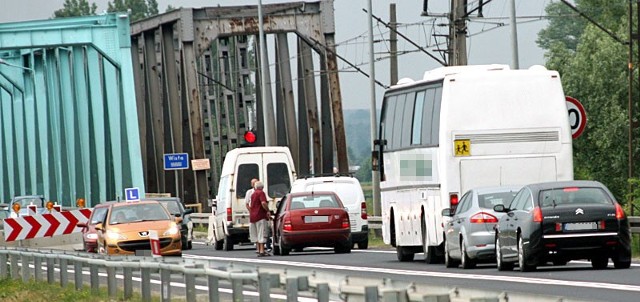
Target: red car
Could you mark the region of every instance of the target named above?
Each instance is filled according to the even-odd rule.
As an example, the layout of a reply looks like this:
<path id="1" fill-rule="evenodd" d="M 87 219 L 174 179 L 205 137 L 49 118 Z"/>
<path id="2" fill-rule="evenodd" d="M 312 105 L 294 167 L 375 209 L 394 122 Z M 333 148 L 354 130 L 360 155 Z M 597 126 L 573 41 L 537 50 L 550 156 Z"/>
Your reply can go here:
<path id="1" fill-rule="evenodd" d="M 338 196 L 333 192 L 301 192 L 287 194 L 278 205 L 273 223 L 273 250 L 276 255 L 288 255 L 291 249 L 301 250 L 306 247 L 333 247 L 336 253 L 350 253 L 352 245 L 349 215 Z"/>
<path id="2" fill-rule="evenodd" d="M 96 253 L 98 244 L 97 243 L 98 234 L 94 226 L 99 223 L 103 223 L 106 215 L 108 211 L 108 204 L 97 204 L 94 208 L 90 217 L 87 223 L 78 223 L 77 226 L 82 227 L 83 241 L 83 247 L 84 251 L 92 253 Z"/>

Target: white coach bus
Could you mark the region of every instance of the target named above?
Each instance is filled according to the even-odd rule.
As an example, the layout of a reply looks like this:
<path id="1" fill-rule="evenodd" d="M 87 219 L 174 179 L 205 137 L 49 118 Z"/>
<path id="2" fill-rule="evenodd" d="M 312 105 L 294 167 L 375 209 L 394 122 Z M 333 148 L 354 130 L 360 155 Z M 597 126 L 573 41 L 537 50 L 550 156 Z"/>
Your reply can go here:
<path id="1" fill-rule="evenodd" d="M 565 98 L 558 73 L 537 65 L 527 70 L 511 70 L 505 65 L 479 65 L 472 66 L 442 67 L 425 73 L 422 80 L 403 79 L 385 92 L 382 108 L 379 135 L 374 153 L 374 168 L 381 172 L 381 198 L 384 242 L 395 247 L 399 261 L 412 261 L 415 253 L 424 252 L 424 259 L 428 264 L 442 260 L 443 226 L 442 209 L 455 207 L 463 193 L 474 187 L 504 185 L 523 185 L 529 183 L 573 179 L 572 138 Z"/>

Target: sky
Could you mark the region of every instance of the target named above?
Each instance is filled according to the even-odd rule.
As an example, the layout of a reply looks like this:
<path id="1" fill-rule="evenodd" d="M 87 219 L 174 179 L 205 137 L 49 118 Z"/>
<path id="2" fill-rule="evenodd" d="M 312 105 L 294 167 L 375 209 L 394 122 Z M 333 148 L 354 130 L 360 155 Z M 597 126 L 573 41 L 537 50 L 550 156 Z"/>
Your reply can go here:
<path id="1" fill-rule="evenodd" d="M 511 0 L 493 0 L 484 6 L 484 18 L 477 18 L 473 13 L 469 26 L 469 38 L 467 42 L 468 64 L 511 64 L 511 47 L 509 19 L 509 4 Z M 368 0 L 334 0 L 337 49 L 339 54 L 369 73 L 367 37 L 367 15 L 363 10 L 368 4 Z M 397 20 L 400 24 L 399 31 L 408 36 L 417 43 L 430 49 L 436 49 L 433 33 L 445 34 L 449 30 L 437 24 L 445 23 L 446 19 L 420 16 L 422 9 L 422 0 L 373 0 L 373 14 L 386 21 L 389 19 L 389 2 L 397 3 Z M 538 32 L 548 24 L 544 17 L 544 8 L 553 0 L 515 0 L 518 19 L 518 38 L 519 64 L 521 69 L 544 64 L 544 52 L 535 43 Z M 0 23 L 42 19 L 50 18 L 54 11 L 63 7 L 64 0 L 1 0 Z M 369 109 L 371 103 L 369 93 L 369 81 L 367 77 L 355 72 L 344 63 L 339 62 L 341 84 L 344 109 Z M 425 71 L 439 67 L 438 63 L 399 37 L 398 50 L 409 52 L 399 56 L 399 78 L 420 79 Z M 376 79 L 389 86 L 388 43 L 388 30 L 374 21 L 374 40 L 379 41 L 375 46 L 374 54 L 378 60 L 375 64 Z M 164 12 L 168 4 L 176 7 L 203 7 L 208 6 L 257 5 L 258 0 L 157 0 L 160 12 Z M 440 0 L 430 0 L 429 11 L 432 15 L 442 15 L 448 13 L 450 1 Z M 98 5 L 98 11 L 106 10 L 108 0 L 88 0 Z M 376 87 L 376 108 L 380 107 L 383 88 Z M 288 1 L 264 0 L 263 4 Z M 468 0 L 471 6 L 476 6 L 479 0 Z"/>

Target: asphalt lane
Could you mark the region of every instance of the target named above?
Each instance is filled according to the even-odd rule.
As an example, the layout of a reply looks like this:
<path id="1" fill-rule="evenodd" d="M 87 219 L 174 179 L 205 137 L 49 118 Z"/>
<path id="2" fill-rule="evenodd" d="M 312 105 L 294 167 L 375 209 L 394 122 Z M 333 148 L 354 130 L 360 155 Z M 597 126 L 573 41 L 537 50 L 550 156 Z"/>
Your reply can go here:
<path id="1" fill-rule="evenodd" d="M 397 262 L 395 251 L 387 249 L 354 250 L 349 254 L 335 254 L 333 250 L 308 248 L 301 252 L 293 252 L 287 256 L 257 257 L 253 246 L 236 246 L 233 252 L 218 251 L 199 242 L 194 242 L 194 249 L 184 252 L 183 257 L 235 262 L 278 268 L 289 267 L 334 271 L 349 275 L 376 278 L 388 278 L 394 280 L 441 286 L 528 293 L 544 295 L 560 296 L 582 300 L 611 301 L 640 301 L 640 264 L 633 264 L 630 269 L 614 270 L 612 262 L 606 270 L 593 270 L 589 262 L 573 261 L 565 266 L 554 266 L 540 267 L 537 271 L 524 273 L 517 271 L 499 272 L 493 264 L 480 265 L 476 268 L 465 270 L 460 268 L 448 269 L 441 265 L 428 265 L 421 260 L 422 254 L 417 254 L 413 262 Z"/>

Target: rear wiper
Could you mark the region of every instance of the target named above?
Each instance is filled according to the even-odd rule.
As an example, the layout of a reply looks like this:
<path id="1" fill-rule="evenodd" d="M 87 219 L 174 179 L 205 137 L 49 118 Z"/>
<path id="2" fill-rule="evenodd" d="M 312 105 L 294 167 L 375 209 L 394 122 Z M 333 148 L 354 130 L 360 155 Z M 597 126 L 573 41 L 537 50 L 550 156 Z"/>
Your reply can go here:
<path id="1" fill-rule="evenodd" d="M 557 205 L 555 199 L 552 199 L 552 202 L 554 209 Z"/>

